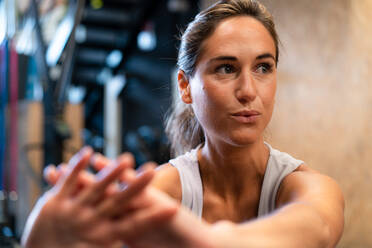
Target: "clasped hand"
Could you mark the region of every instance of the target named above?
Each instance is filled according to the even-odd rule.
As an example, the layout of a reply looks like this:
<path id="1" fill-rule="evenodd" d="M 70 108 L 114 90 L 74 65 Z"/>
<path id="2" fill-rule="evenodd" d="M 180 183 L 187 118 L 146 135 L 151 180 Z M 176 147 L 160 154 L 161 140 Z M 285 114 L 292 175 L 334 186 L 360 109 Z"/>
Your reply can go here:
<path id="1" fill-rule="evenodd" d="M 95 247 L 121 247 L 124 243 L 132 247 L 139 247 L 139 236 L 143 235 L 173 218 L 179 208 L 178 204 L 152 189 L 149 184 L 155 173 L 152 166 L 147 165 L 147 169 L 137 172 L 133 169 L 134 160 L 130 154 L 124 154 L 115 161 L 110 161 L 99 155 L 94 155 L 92 149 L 84 148 L 69 161 L 68 165 L 51 166 L 47 167 L 44 174 L 47 181 L 54 186 L 39 199 L 28 219 L 22 239 L 24 246 L 28 248 L 37 247 L 72 247 L 76 248 Z M 85 169 L 91 163 L 100 171 L 95 175 L 88 173 Z"/>

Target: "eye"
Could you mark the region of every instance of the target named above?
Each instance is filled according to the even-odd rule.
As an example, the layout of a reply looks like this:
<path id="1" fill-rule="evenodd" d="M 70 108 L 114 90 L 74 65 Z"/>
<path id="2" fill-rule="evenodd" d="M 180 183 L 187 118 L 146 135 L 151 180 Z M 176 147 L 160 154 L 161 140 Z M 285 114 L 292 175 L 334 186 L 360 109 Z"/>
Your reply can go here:
<path id="1" fill-rule="evenodd" d="M 233 65 L 229 64 L 221 64 L 223 65 L 219 65 L 215 70 L 216 73 L 225 74 L 230 74 L 236 72 L 236 68 Z"/>
<path id="2" fill-rule="evenodd" d="M 272 65 L 268 63 L 263 63 L 259 64 L 256 68 L 256 72 L 262 74 L 266 74 L 272 72 L 273 69 L 273 65 Z"/>

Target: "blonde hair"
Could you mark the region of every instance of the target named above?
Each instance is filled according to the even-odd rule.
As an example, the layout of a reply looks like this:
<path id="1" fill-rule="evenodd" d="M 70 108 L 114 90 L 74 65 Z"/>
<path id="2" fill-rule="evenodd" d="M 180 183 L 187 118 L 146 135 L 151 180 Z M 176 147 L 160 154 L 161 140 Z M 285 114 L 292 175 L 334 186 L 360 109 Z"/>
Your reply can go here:
<path id="1" fill-rule="evenodd" d="M 231 17 L 242 16 L 249 16 L 254 18 L 261 22 L 269 32 L 273 39 L 276 47 L 276 63 L 278 62 L 279 54 L 279 50 L 278 46 L 279 42 L 272 16 L 262 4 L 255 0 L 223 0 L 218 2 L 206 9 L 200 12 L 187 27 L 181 38 L 181 42 L 178 55 L 178 68 L 184 72 L 188 78 L 193 77 L 197 62 L 202 49 L 202 44 L 213 32 L 219 23 L 223 20 Z M 204 141 L 204 133 L 202 128 L 194 114 L 191 105 L 183 103 L 180 97 L 175 97 L 173 103 L 166 120 L 165 130 L 170 142 L 172 155 L 177 156 L 182 154 L 189 150 L 194 148 Z"/>

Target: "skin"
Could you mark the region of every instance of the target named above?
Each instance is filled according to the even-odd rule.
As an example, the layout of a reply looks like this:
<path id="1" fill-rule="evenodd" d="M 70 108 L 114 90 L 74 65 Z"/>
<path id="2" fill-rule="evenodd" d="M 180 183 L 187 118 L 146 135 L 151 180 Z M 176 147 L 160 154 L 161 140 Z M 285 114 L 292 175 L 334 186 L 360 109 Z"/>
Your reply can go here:
<path id="1" fill-rule="evenodd" d="M 151 193 L 147 187 L 154 175 L 154 171 L 151 165 L 146 165 L 146 169 L 139 175 L 131 168 L 135 160 L 127 153 L 116 161 L 103 161 L 99 159 L 101 163 L 97 163 L 100 172 L 95 176 L 84 171 L 92 157 L 92 149 L 85 148 L 74 156 L 67 165 L 62 165 L 57 169 L 50 165 L 45 172 L 45 177 L 54 187 L 43 195 L 39 200 L 28 218 L 22 238 L 22 246 L 29 248 L 35 247 L 40 248 L 55 247 L 87 248 L 102 247 L 119 248 L 123 247 L 124 242 L 136 248 L 134 240 L 138 239 L 136 229 L 147 231 L 162 227 L 161 223 L 168 220 L 176 214 L 178 206 L 172 202 L 167 202 L 167 198 Z M 124 190 L 119 187 L 115 180 L 119 179 L 127 185 Z M 145 208 L 147 211 L 138 211 Z M 125 218 L 122 217 L 125 212 Z"/>
<path id="2" fill-rule="evenodd" d="M 256 19 L 244 17 L 245 18 L 232 18 L 225 21 L 218 26 L 215 33 L 203 44 L 204 50 L 199 60 L 195 74 L 189 81 L 193 109 L 205 132 L 206 141 L 204 146 L 199 153 L 199 159 L 202 177 L 204 181 L 206 214 L 207 220 L 215 221 L 221 218 L 230 219 L 237 222 L 257 216 L 257 204 L 252 205 L 252 201 L 258 203 L 260 187 L 266 167 L 269 153 L 268 148 L 264 145 L 262 134 L 271 118 L 275 101 L 276 79 L 275 44 L 267 30 Z M 243 110 L 253 110 L 259 113 L 256 121 L 252 123 L 242 123 L 233 119 L 232 114 Z M 216 205 L 226 215 L 220 217 L 220 213 L 211 214 Z M 246 27 L 245 32 L 241 32 L 242 24 Z M 221 187 L 221 185 L 229 185 L 229 187 Z"/>
<path id="3" fill-rule="evenodd" d="M 271 118 L 275 101 L 276 83 L 275 44 L 269 33 L 260 22 L 250 17 L 233 17 L 220 23 L 213 34 L 203 44 L 203 51 L 198 61 L 195 74 L 189 77 L 182 71 L 178 72 L 178 80 L 182 100 L 193 107 L 195 114 L 203 128 L 206 142 L 198 152 L 198 158 L 203 185 L 203 219 L 211 223 L 220 223 L 225 234 L 231 234 L 225 245 L 236 247 L 334 247 L 340 238 L 343 230 L 343 220 L 344 200 L 341 190 L 334 180 L 311 169 L 305 163 L 282 181 L 277 197 L 277 210 L 268 218 L 256 219 L 261 188 L 269 154 L 268 150 L 263 141 L 263 132 Z M 169 164 L 164 165 L 154 180 L 153 185 L 166 192 L 180 201 L 182 196 L 180 183 L 177 170 Z M 231 114 L 243 109 L 257 110 L 260 114 L 254 123 L 242 123 L 231 118 Z M 163 181 L 166 177 L 172 183 L 172 187 Z M 247 220 L 253 220 L 244 224 L 235 224 Z M 243 33 L 241 27 L 245 27 Z"/>
<path id="4" fill-rule="evenodd" d="M 205 133 L 205 144 L 197 151 L 203 185 L 203 219 L 201 220 L 179 205 L 182 198 L 181 187 L 178 171 L 169 164 L 162 165 L 156 173 L 146 177 L 138 177 L 134 171 L 119 167 L 103 187 L 105 194 L 98 198 L 95 194 L 98 180 L 79 169 L 73 178 L 81 183 L 80 187 L 70 190 L 80 198 L 87 199 L 94 199 L 100 207 L 90 205 L 87 210 L 108 217 L 111 222 L 103 218 L 104 223 L 109 223 L 103 230 L 108 233 L 115 234 L 113 240 L 119 239 L 132 247 L 334 247 L 342 235 L 344 201 L 341 191 L 334 180 L 315 171 L 303 164 L 282 181 L 277 197 L 276 210 L 267 217 L 257 219 L 257 211 L 263 179 L 269 155 L 269 151 L 263 141 L 263 133 L 271 118 L 275 101 L 276 81 L 275 46 L 271 36 L 261 23 L 250 17 L 243 16 L 226 19 L 219 24 L 212 35 L 202 43 L 202 50 L 194 75 L 187 75 L 181 70 L 178 74 L 178 80 L 182 101 L 191 105 Z M 30 221 L 30 234 L 24 236 L 25 243 L 32 240 L 45 243 L 40 232 L 46 225 L 47 214 L 39 212 L 37 221 Z M 138 185 L 130 194 L 115 190 L 114 179 L 121 177 L 131 184 Z M 259 114 L 252 120 L 248 121 L 235 118 L 235 113 L 244 110 L 254 110 Z M 68 186 L 62 175 L 51 168 L 47 177 L 52 178 L 63 188 Z M 92 162 L 98 167 L 105 169 L 109 161 L 101 157 Z M 91 229 L 77 222 L 78 227 L 75 232 L 84 234 Z M 87 240 L 87 237 L 76 234 L 75 241 Z M 50 200 L 39 208 L 44 211 Z M 57 236 L 48 243 L 59 242 Z M 119 195 L 123 201 L 113 201 Z M 159 214 L 162 210 L 168 210 L 168 214 Z M 60 215 L 55 213 L 48 215 L 53 217 Z M 154 176 L 150 184 L 149 179 Z M 132 214 L 128 214 L 128 208 Z"/>

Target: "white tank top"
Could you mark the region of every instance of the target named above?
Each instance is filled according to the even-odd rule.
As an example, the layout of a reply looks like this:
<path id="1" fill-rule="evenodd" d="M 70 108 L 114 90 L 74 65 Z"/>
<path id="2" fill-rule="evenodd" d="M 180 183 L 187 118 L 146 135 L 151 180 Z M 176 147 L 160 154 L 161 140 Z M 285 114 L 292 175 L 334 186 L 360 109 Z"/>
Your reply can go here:
<path id="1" fill-rule="evenodd" d="M 265 215 L 271 212 L 275 209 L 276 196 L 281 182 L 286 176 L 294 171 L 300 165 L 304 162 L 294 158 L 288 154 L 277 150 L 271 147 L 269 144 L 265 143 L 268 147 L 270 151 L 268 163 L 266 169 L 262 186 L 258 211 L 258 217 Z M 199 164 L 197 158 L 197 152 L 199 148 L 195 148 L 189 152 L 169 161 L 169 163 L 176 167 L 179 173 L 182 190 L 182 205 L 191 210 L 193 213 L 201 218 L 203 207 L 203 188 L 199 168 Z"/>

